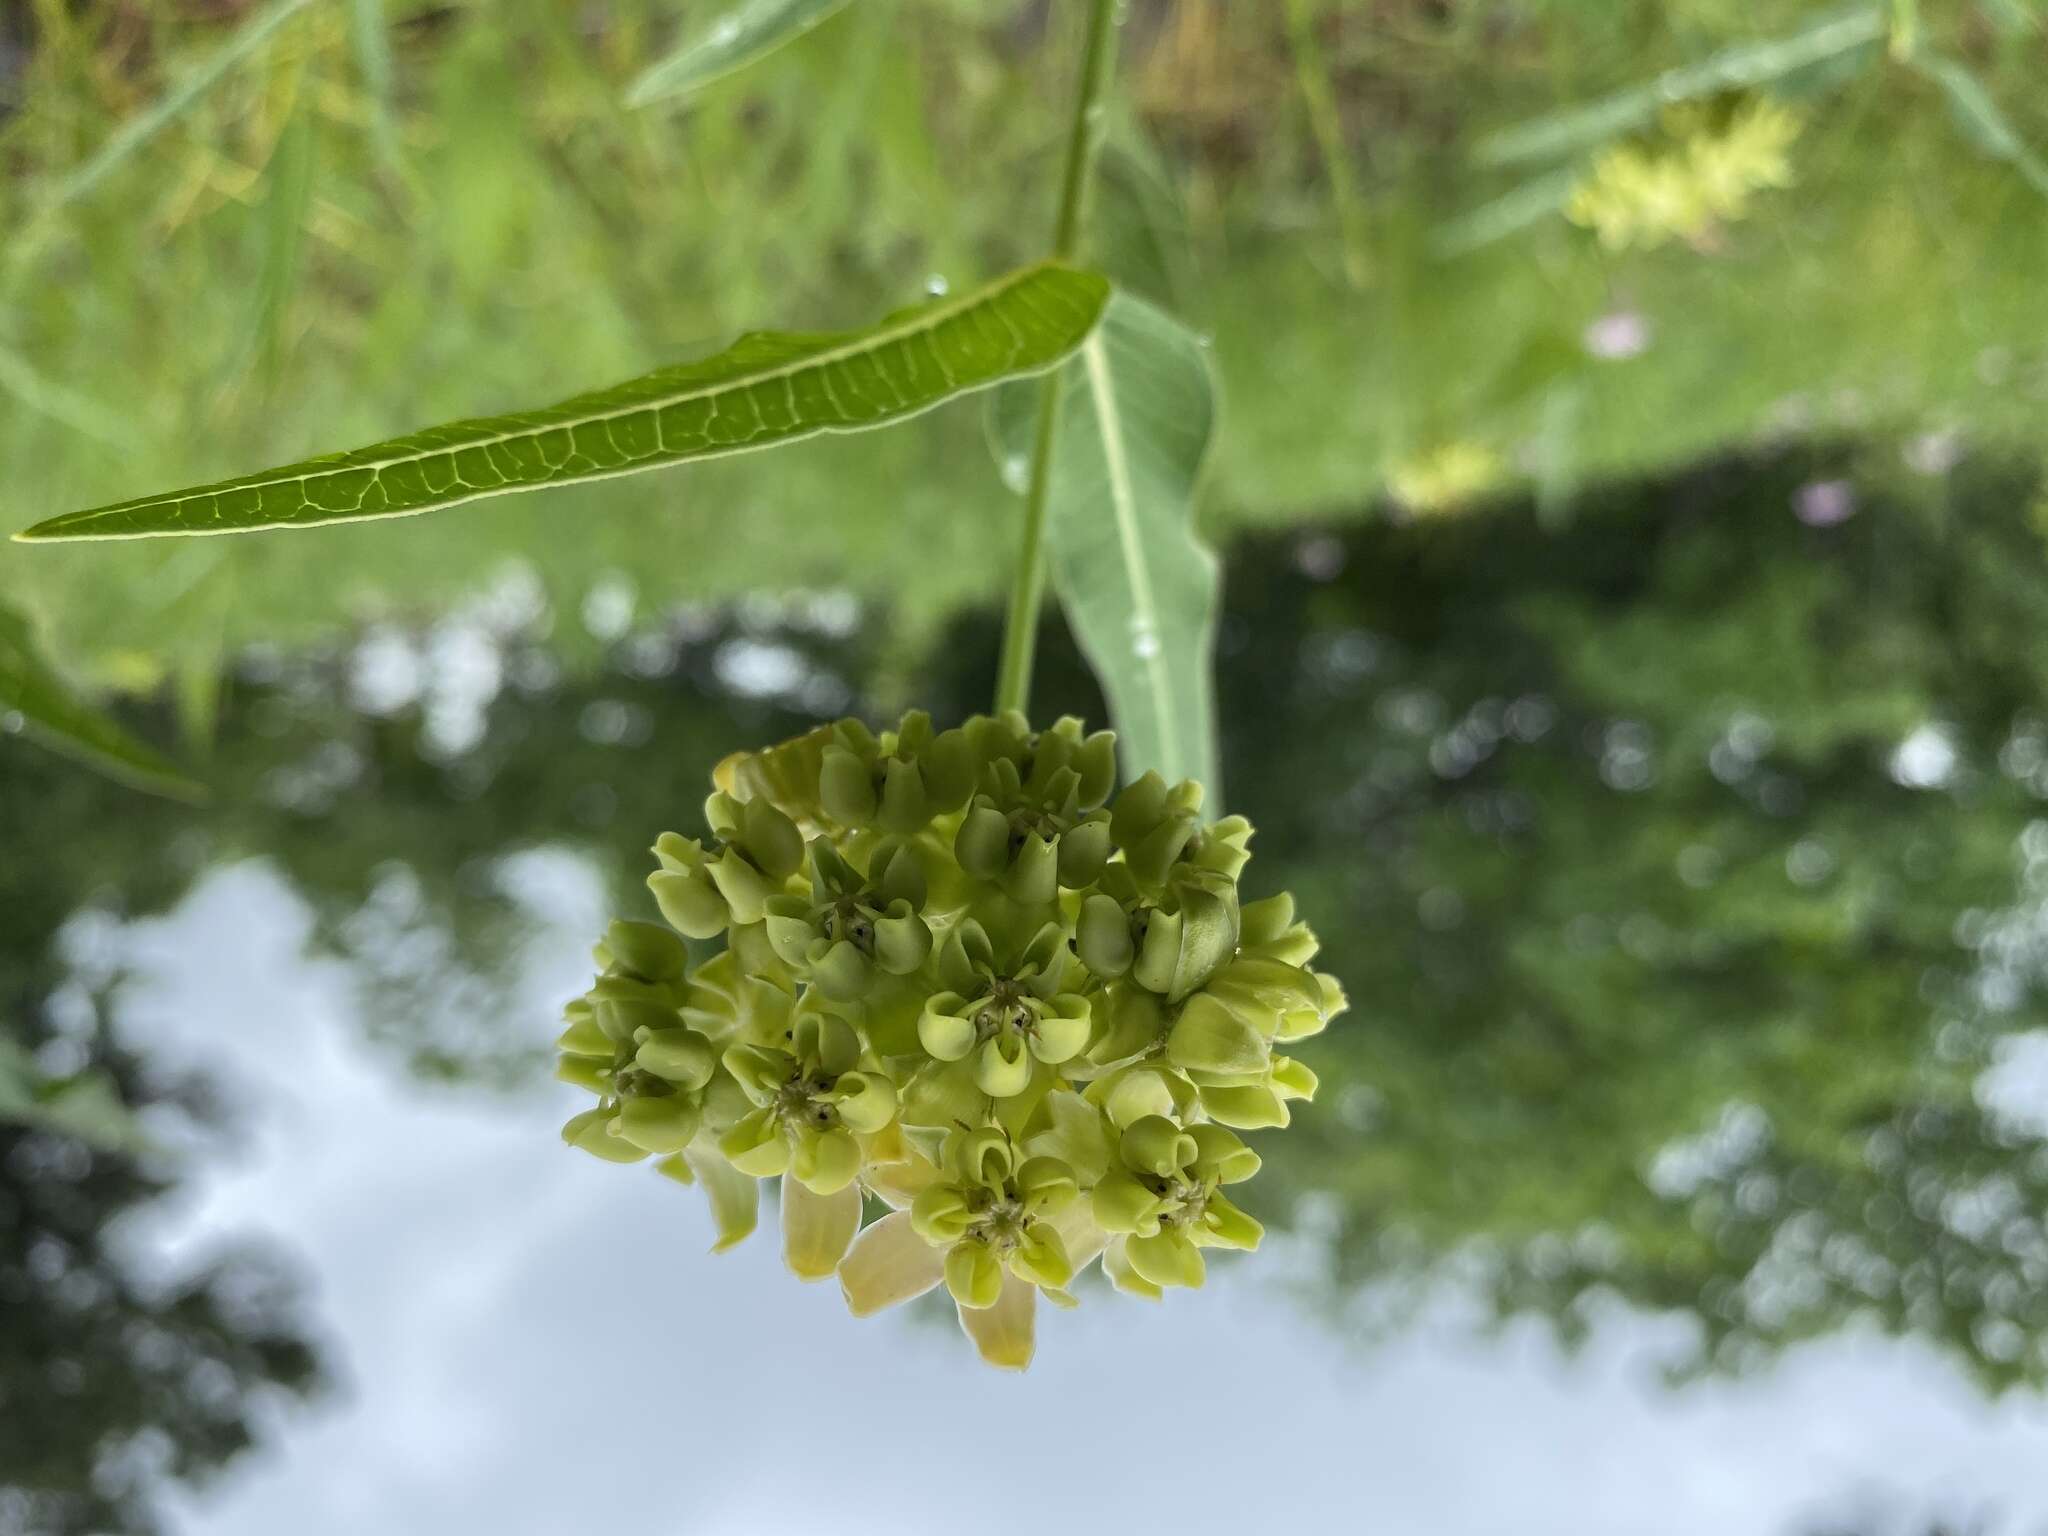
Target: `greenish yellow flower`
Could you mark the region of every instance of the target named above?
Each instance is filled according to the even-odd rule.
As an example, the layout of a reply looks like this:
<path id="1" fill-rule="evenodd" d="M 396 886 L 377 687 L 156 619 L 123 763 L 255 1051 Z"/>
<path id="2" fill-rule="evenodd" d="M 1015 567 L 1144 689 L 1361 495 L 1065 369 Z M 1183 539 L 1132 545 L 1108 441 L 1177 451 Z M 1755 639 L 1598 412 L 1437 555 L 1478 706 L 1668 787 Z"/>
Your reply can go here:
<path id="1" fill-rule="evenodd" d="M 703 939 L 717 936 L 731 924 L 760 923 L 768 899 L 783 892 L 804 861 L 803 836 L 793 820 L 766 800 L 738 801 L 724 792 L 716 792 L 706 801 L 705 814 L 716 840 L 709 850 L 697 840 L 665 832 L 653 847 L 661 867 L 647 882 L 665 918 L 684 936 Z"/>
<path id="2" fill-rule="evenodd" d="M 1716 226 L 1745 218 L 1757 192 L 1791 186 L 1793 178 L 1789 152 L 1804 127 L 1799 113 L 1761 98 L 1731 106 L 1725 103 L 1673 108 L 1662 117 L 1657 138 L 1623 143 L 1601 155 L 1573 191 L 1565 211 L 1572 221 L 1593 230 L 1607 248 L 1653 247 L 1675 239 L 1698 242 Z"/>
<path id="3" fill-rule="evenodd" d="M 999 950 L 980 921 L 968 916 L 952 929 L 937 955 L 937 989 L 927 997 L 918 1026 L 918 1041 L 931 1061 L 912 1084 L 911 1097 L 918 1106 L 917 1123 L 946 1125 L 978 1112 L 981 1099 L 1011 1099 L 1050 1084 L 1054 1069 L 1078 1056 L 1088 1045 L 1092 1026 L 1090 999 L 1075 988 L 1085 983 L 1085 972 L 1073 962 L 1066 929 L 1056 921 L 1041 925 L 1024 944 Z"/>
<path id="4" fill-rule="evenodd" d="M 834 1014 L 799 1010 L 786 1047 L 737 1044 L 726 1051 L 723 1064 L 755 1108 L 718 1139 L 719 1149 L 736 1169 L 755 1177 L 772 1177 L 787 1172 L 817 1194 L 833 1194 L 853 1183 L 863 1160 L 858 1135 L 882 1130 L 896 1117 L 896 1086 L 875 1066 L 862 1071 L 862 1047 L 852 1026 Z"/>
<path id="5" fill-rule="evenodd" d="M 1071 1307 L 1074 1274 L 1099 1259 L 1115 1285 L 1144 1296 L 1201 1281 L 1208 1248 L 1256 1246 L 1260 1229 L 1223 1191 L 1259 1165 L 1230 1127 L 1285 1127 L 1291 1103 L 1313 1095 L 1315 1077 L 1283 1048 L 1325 1026 L 1345 1005 L 1335 979 L 1311 969 L 1317 941 L 1285 895 L 1245 903 L 1239 894 L 1252 828 L 1239 816 L 1205 822 L 1201 786 L 1146 774 L 1114 797 L 1114 742 L 1068 719 L 1035 733 L 1021 716 L 979 717 L 946 732 L 916 711 L 879 736 L 848 720 L 719 765 L 702 841 L 665 833 L 649 885 L 667 924 L 615 923 L 596 950 L 599 977 L 568 1009 L 558 1074 L 597 1098 L 563 1128 L 566 1140 L 608 1161 L 643 1160 L 707 1196 L 721 1249 L 758 1225 L 761 1181 L 778 1179 L 785 1262 L 805 1281 L 835 1274 L 859 1316 L 946 1285 L 982 1358 L 1015 1369 L 1032 1358 L 1039 1298 Z M 725 946 L 694 968 L 679 934 Z M 870 1197 L 892 1209 L 862 1230 Z"/>
<path id="6" fill-rule="evenodd" d="M 1467 438 L 1432 444 L 1399 460 L 1388 474 L 1388 488 L 1395 501 L 1413 514 L 1438 515 L 1454 512 L 1501 485 L 1508 469 L 1499 453 L 1485 443 Z"/>
<path id="7" fill-rule="evenodd" d="M 1032 733 L 1020 715 L 971 722 L 966 734 L 980 760 L 978 784 L 955 835 L 954 852 L 961 868 L 978 880 L 992 883 L 1020 905 L 1044 905 L 1055 901 L 1061 888 L 1080 890 L 1098 879 L 1112 851 L 1109 816 L 1100 809 L 1114 781 L 1114 740 L 1107 731 L 1086 737 L 1079 722 L 1068 718 L 1043 733 Z"/>
<path id="8" fill-rule="evenodd" d="M 887 833 L 906 834 L 922 830 L 934 817 L 958 811 L 974 790 L 976 758 L 963 730 L 934 731 L 928 713 L 911 710 L 895 729 L 876 737 L 857 721 L 840 721 L 820 753 L 818 800 L 828 816 L 847 828 L 876 827 Z"/>
<path id="9" fill-rule="evenodd" d="M 1201 1286 L 1205 1277 L 1204 1248 L 1256 1249 L 1263 1228 L 1221 1193 L 1221 1186 L 1251 1178 L 1261 1160 L 1232 1132 L 1216 1124 L 1182 1125 L 1159 1113 L 1140 1117 L 1121 1130 L 1112 1166 L 1095 1186 L 1091 1197 L 1094 1220 L 1109 1237 L 1106 1260 L 1113 1280 L 1123 1289 L 1153 1295 L 1166 1286 Z"/>
<path id="10" fill-rule="evenodd" d="M 589 992 L 566 1008 L 567 1027 L 558 1040 L 558 1077 L 599 1095 L 600 1104 L 573 1117 L 563 1128 L 564 1140 L 608 1161 L 636 1161 L 648 1155 L 679 1152 L 694 1138 L 704 1119 L 710 1090 L 719 1066 L 714 1043 L 687 1023 L 683 1008 L 686 951 L 673 934 L 644 923 L 614 922 L 597 952 L 604 971 Z"/>
<path id="11" fill-rule="evenodd" d="M 763 907 L 764 932 L 779 958 L 798 976 L 815 984 L 826 997 L 841 1001 L 858 1000 L 871 990 L 877 971 L 900 976 L 916 971 L 931 953 L 932 933 L 920 914 L 928 887 L 918 855 L 910 846 L 892 838 L 874 845 L 865 875 L 825 840 L 819 838 L 811 845 L 812 890 L 808 896 L 769 896 Z"/>

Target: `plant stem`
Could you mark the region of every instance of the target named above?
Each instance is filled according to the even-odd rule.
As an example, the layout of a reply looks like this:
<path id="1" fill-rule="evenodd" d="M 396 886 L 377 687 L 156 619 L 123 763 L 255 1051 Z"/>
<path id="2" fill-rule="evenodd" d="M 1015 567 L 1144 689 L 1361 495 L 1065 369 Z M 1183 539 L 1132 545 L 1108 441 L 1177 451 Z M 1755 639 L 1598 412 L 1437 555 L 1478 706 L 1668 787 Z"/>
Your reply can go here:
<path id="1" fill-rule="evenodd" d="M 1307 0 L 1288 0 L 1289 37 L 1296 64 L 1298 82 L 1330 187 L 1340 236 L 1346 280 L 1355 291 L 1366 287 L 1371 276 L 1366 217 L 1358 195 L 1356 173 L 1345 137 L 1331 78 L 1315 28 L 1316 19 Z"/>
<path id="2" fill-rule="evenodd" d="M 1044 533 L 1058 430 L 1063 367 L 1048 372 L 1041 383 L 1022 537 L 1008 610 L 995 703 L 996 711 L 1026 710 L 1045 583 Z M 1070 262 L 1078 252 L 1092 173 L 1106 118 L 1105 98 L 1113 69 L 1124 0 L 1092 0 L 1089 30 L 1070 131 L 1052 255 Z"/>

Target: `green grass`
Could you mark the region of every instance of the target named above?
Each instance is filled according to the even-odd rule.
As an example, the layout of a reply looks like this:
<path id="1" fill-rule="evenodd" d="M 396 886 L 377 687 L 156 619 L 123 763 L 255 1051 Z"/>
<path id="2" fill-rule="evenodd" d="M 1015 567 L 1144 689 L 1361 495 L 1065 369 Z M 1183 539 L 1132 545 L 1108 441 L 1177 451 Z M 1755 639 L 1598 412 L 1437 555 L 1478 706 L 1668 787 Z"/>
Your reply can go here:
<path id="1" fill-rule="evenodd" d="M 934 0 L 862 0 L 794 46 L 681 106 L 626 111 L 624 87 L 671 40 L 678 5 L 620 0 L 594 31 L 548 0 L 387 9 L 395 153 L 347 6 L 313 6 L 60 207 L 49 198 L 228 34 L 173 4 L 69 7 L 39 0 L 41 27 L 0 134 L 0 217 L 22 234 L 0 258 L 0 526 L 371 440 L 435 420 L 541 402 L 719 345 L 739 329 L 859 324 L 941 276 L 959 288 L 1042 252 L 1076 8 Z M 1511 469 L 1540 457 L 1561 484 L 1654 467 L 1783 430 L 1896 438 L 1940 426 L 2032 447 L 2048 397 L 2048 202 L 1964 140 L 1923 78 L 1882 64 L 1815 106 L 1792 193 L 1773 194 L 1714 249 L 1611 256 L 1559 217 L 1456 261 L 1431 255 L 1430 230 L 1513 183 L 1468 169 L 1465 148 L 1486 130 L 1618 87 L 1737 39 L 1787 30 L 1816 5 L 1593 0 L 1308 6 L 1357 174 L 1367 287 L 1356 290 L 1282 7 L 1186 1 L 1134 7 L 1123 78 L 1131 123 L 1101 203 L 1101 259 L 1214 335 L 1227 411 L 1208 504 L 1217 528 L 1369 510 L 1396 464 L 1446 442 L 1483 444 Z M 920 630 L 999 586 L 1015 525 L 970 405 L 861 439 L 479 506 L 376 530 L 324 530 L 188 547 L 0 550 L 0 595 L 29 609 L 69 659 L 131 684 L 222 643 L 297 642 L 376 613 L 441 609 L 521 560 L 568 612 L 595 581 L 621 573 L 650 601 L 717 598 L 762 585 L 850 587 Z M 2048 143 L 2044 39 L 1967 5 L 1934 19 L 2036 144 Z M 1599 363 L 1577 349 L 1587 323 L 1623 306 L 1645 317 L 1653 343 L 1638 359 Z"/>

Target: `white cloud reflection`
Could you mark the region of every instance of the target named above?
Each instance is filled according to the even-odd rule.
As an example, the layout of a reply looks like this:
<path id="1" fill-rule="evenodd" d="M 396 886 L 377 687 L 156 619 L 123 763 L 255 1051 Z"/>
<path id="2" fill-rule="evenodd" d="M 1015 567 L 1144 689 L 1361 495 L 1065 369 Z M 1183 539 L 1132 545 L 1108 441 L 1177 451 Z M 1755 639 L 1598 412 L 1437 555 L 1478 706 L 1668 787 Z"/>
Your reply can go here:
<path id="1" fill-rule="evenodd" d="M 212 875 L 169 917 L 130 929 L 121 942 L 141 972 L 123 1027 L 173 1060 L 225 1065 L 250 1135 L 194 1176 L 178 1209 L 139 1239 L 174 1254 L 221 1230 L 263 1228 L 299 1254 L 346 1385 L 327 1408 L 279 1420 L 272 1449 L 176 1512 L 194 1536 L 358 1536 L 365 1530 L 491 1536 L 597 1531 L 735 1536 L 1044 1532 L 1049 1519 L 1077 1532 L 1357 1530 L 1391 1533 L 1711 1536 L 1799 1529 L 1851 1507 L 2002 1513 L 1991 1529 L 2031 1529 L 2048 1513 L 2038 1468 L 2048 1415 L 2035 1400 L 1986 1404 L 1930 1349 L 1854 1334 L 1804 1349 L 1761 1377 L 1665 1393 L 1653 1375 L 1679 1325 L 1614 1311 L 1581 1357 L 1565 1360 L 1534 1325 L 1486 1339 L 1443 1317 L 1370 1351 L 1345 1344 L 1290 1302 L 1273 1263 L 1241 1265 L 1208 1291 L 1155 1307 L 1098 1298 L 1045 1327 L 1038 1365 L 1023 1379 L 983 1372 L 951 1330 L 899 1318 L 852 1322 L 829 1287 L 801 1287 L 781 1272 L 771 1233 L 718 1260 L 698 1198 L 655 1177 L 567 1154 L 553 1136 L 568 1090 L 504 1100 L 409 1084 L 359 1041 L 339 971 L 298 957 L 305 915 L 274 877 L 253 864 Z M 523 983 L 553 998 L 580 989 L 599 901 L 595 880 L 551 868 L 548 926 Z M 902 1502 L 886 1492 L 913 1458 Z"/>

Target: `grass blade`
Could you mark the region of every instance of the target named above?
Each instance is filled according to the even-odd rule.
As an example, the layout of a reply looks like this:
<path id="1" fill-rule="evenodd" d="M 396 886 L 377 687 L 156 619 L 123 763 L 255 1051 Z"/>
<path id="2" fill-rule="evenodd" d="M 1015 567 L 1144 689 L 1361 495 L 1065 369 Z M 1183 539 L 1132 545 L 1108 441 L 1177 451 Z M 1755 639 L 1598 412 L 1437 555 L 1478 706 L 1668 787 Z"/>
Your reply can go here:
<path id="1" fill-rule="evenodd" d="M 1917 54 L 1908 62 L 1941 86 L 1946 96 L 1953 116 L 1967 137 L 1985 153 L 2010 164 L 2034 190 L 2048 197 L 2048 162 L 2024 141 L 1981 81 L 1962 63 L 1939 55 Z"/>
<path id="2" fill-rule="evenodd" d="M 1211 664 L 1220 592 L 1218 561 L 1194 536 L 1194 494 L 1215 428 L 1215 389 L 1208 357 L 1196 337 L 1171 316 L 1127 294 L 1112 298 L 1101 325 L 1063 372 L 1059 448 L 1053 472 L 1048 528 L 1054 582 L 1068 619 L 1108 698 L 1129 778 L 1154 769 L 1170 780 L 1198 777 L 1220 805 Z M 1038 391 L 1011 388 L 996 396 L 990 420 L 992 442 L 1005 471 L 1029 458 Z"/>
<path id="3" fill-rule="evenodd" d="M 46 196 L 39 212 L 46 214 L 82 196 L 193 105 L 238 64 L 311 2 L 307 0 L 279 0 L 254 15 L 216 52 L 177 81 L 172 88 L 149 107 L 124 121 L 88 160 L 65 176 Z"/>
<path id="4" fill-rule="evenodd" d="M 0 607 L 0 714 L 18 713 L 27 733 L 54 749 L 63 752 L 132 787 L 180 798 L 198 798 L 202 791 L 170 761 L 137 740 L 105 716 L 80 701 L 39 654 L 23 616 Z"/>
<path id="5" fill-rule="evenodd" d="M 403 154 L 397 128 L 394 75 L 382 0 L 351 0 L 351 33 L 356 62 L 369 103 L 369 125 L 372 144 L 379 161 L 388 173 L 403 178 Z"/>
<path id="6" fill-rule="evenodd" d="M 680 45 L 641 74 L 630 87 L 625 100 L 630 107 L 642 107 L 661 100 L 683 96 L 740 69 L 816 27 L 849 4 L 851 0 L 741 0 L 707 26 L 691 32 Z"/>
<path id="7" fill-rule="evenodd" d="M 1537 118 L 1481 139 L 1474 155 L 1479 164 L 1499 166 L 1559 157 L 1634 129 L 1673 104 L 1769 83 L 1877 41 L 1885 34 L 1886 20 L 1882 6 L 1866 3 L 1827 13 L 1799 31 L 1782 38 L 1729 47 L 1696 64 L 1669 70 L 1645 83 L 1594 102 Z"/>
<path id="8" fill-rule="evenodd" d="M 538 411 L 455 422 L 375 445 L 208 485 L 66 514 L 14 536 L 23 541 L 233 533 L 413 515 L 492 495 L 606 478 L 671 464 L 762 449 L 818 435 L 865 430 L 921 413 L 954 397 L 1050 368 L 1070 355 L 1097 324 L 1110 290 L 1100 275 L 1046 263 L 1011 275 L 976 293 L 903 312 L 864 332 L 812 335 L 753 333 L 716 357 L 676 366 Z"/>

